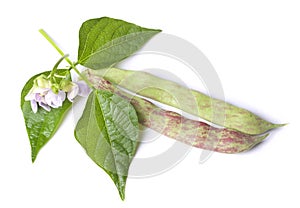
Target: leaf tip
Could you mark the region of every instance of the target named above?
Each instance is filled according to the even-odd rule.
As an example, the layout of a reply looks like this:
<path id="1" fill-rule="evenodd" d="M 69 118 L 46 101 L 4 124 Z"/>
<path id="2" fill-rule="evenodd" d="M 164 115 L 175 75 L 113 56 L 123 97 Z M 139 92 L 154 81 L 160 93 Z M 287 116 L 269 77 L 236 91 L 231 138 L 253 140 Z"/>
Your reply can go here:
<path id="1" fill-rule="evenodd" d="M 114 181 L 116 187 L 118 191 L 120 197 L 123 202 L 125 199 L 125 192 L 126 182 L 126 178 L 125 181 L 121 182 L 122 181 Z"/>
<path id="2" fill-rule="evenodd" d="M 122 201 L 125 201 L 125 192 L 121 193 L 120 191 L 119 194 Z"/>
<path id="3" fill-rule="evenodd" d="M 34 161 L 35 163 L 36 157 L 38 155 L 32 154 L 31 159 L 33 165 Z"/>
<path id="4" fill-rule="evenodd" d="M 117 187 L 118 189 L 119 195 L 122 201 L 125 201 L 125 186 L 120 186 L 122 187 Z"/>

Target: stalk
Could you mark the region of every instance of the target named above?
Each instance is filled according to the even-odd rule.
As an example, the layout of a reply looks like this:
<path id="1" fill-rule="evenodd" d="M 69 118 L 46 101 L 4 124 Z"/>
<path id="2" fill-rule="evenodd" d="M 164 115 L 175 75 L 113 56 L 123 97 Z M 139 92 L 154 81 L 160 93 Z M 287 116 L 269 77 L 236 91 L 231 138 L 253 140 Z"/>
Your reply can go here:
<path id="1" fill-rule="evenodd" d="M 186 112 L 204 119 L 215 124 L 247 134 L 255 135 L 262 134 L 270 130 L 285 125 L 283 124 L 274 124 L 263 119 L 249 111 L 218 99 L 212 98 L 200 92 L 186 88 L 176 83 L 155 76 L 145 72 L 137 71 L 123 70 L 115 68 L 108 68 L 110 69 L 94 70 L 90 70 L 90 73 L 94 75 L 101 76 L 107 80 L 128 90 L 137 94 L 157 101 L 182 110 Z"/>
<path id="2" fill-rule="evenodd" d="M 81 79 L 85 81 L 88 86 L 92 89 L 93 89 L 93 86 L 89 82 L 76 67 L 77 63 L 74 64 L 68 57 L 58 46 L 50 36 L 42 29 L 39 30 L 39 31 L 43 36 L 57 51 L 69 64 L 72 69 L 76 72 Z M 62 60 L 59 60 L 59 64 L 61 61 Z"/>
<path id="3" fill-rule="evenodd" d="M 93 74 L 89 70 L 84 72 L 86 76 L 96 89 L 108 90 L 128 100 L 134 107 L 137 113 L 139 119 L 139 123 L 175 140 L 191 145 L 195 147 L 214 151 L 224 153 L 236 153 L 248 150 L 265 139 L 269 135 L 248 135 L 231 129 L 223 128 L 215 128 L 203 122 L 188 119 L 174 112 L 161 109 L 147 100 L 139 97 L 133 96 L 116 87 L 110 82 L 97 75 Z"/>

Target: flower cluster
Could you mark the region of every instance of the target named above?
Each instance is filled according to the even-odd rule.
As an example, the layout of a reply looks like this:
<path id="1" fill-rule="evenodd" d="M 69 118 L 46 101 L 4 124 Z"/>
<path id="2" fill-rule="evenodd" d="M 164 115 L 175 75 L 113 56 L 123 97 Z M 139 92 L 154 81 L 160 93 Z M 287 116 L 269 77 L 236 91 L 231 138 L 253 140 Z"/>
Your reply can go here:
<path id="1" fill-rule="evenodd" d="M 36 113 L 38 110 L 38 105 L 47 111 L 51 111 L 51 108 L 58 108 L 62 106 L 66 98 L 72 103 L 76 96 L 86 96 L 90 93 L 90 89 L 84 81 L 79 81 L 73 82 L 64 78 L 59 84 L 51 82 L 49 78 L 44 75 L 41 75 L 34 80 L 34 84 L 29 93 L 25 96 L 25 100 L 31 102 L 31 107 L 33 112 Z"/>

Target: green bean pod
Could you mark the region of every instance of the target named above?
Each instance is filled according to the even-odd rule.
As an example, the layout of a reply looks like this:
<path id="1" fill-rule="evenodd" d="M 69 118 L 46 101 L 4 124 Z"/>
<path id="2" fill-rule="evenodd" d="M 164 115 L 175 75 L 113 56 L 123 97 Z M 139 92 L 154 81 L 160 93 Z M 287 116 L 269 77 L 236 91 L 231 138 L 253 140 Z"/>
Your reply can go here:
<path id="1" fill-rule="evenodd" d="M 233 105 L 218 99 L 212 98 L 198 91 L 186 88 L 174 82 L 160 78 L 145 72 L 139 71 L 123 70 L 115 68 L 107 68 L 109 69 L 95 70 L 90 70 L 89 73 L 103 77 L 107 80 L 128 90 L 137 94 L 182 110 L 186 112 L 199 117 L 215 124 L 247 134 L 255 135 L 262 134 L 270 130 L 285 125 L 283 124 L 274 124 L 263 119 L 251 112 L 247 110 Z"/>
<path id="2" fill-rule="evenodd" d="M 158 107 L 149 101 L 145 99 L 129 94 L 122 90 L 116 87 L 110 82 L 101 77 L 91 73 L 91 71 L 87 71 L 85 74 L 94 86 L 96 88 L 113 92 L 127 100 L 133 105 L 137 113 L 139 119 L 139 123 L 175 140 L 200 148 L 225 153 L 236 153 L 248 150 L 265 139 L 269 135 L 249 135 L 230 129 L 213 127 L 203 122 L 194 120 L 188 119 L 175 112 L 164 110 Z"/>

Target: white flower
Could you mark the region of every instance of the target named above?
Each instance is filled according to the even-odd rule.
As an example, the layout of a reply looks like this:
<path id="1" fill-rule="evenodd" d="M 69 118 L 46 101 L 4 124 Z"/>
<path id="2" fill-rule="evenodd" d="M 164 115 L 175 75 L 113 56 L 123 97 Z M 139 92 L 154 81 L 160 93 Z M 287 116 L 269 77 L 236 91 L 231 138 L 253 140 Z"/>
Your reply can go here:
<path id="1" fill-rule="evenodd" d="M 38 109 L 38 104 L 43 108 L 48 111 L 52 110 L 51 109 L 49 105 L 47 103 L 45 99 L 45 95 L 51 90 L 48 88 L 41 88 L 37 86 L 34 86 L 30 91 L 25 97 L 25 101 L 30 101 L 31 103 L 31 107 L 34 113 L 36 113 Z"/>
<path id="2" fill-rule="evenodd" d="M 49 112 L 53 108 L 58 108 L 62 106 L 66 98 L 67 97 L 70 102 L 73 102 L 74 98 L 79 95 L 80 96 L 86 96 L 90 93 L 90 89 L 84 81 L 80 81 L 72 82 L 69 80 L 65 79 L 60 82 L 60 84 L 55 83 L 51 83 L 49 79 L 45 75 L 41 75 L 34 80 L 34 84 L 32 88 L 29 92 L 25 97 L 25 101 L 30 101 L 32 110 L 35 114 L 38 110 L 38 105 L 44 109 Z M 56 86 L 61 86 L 60 89 Z"/>
<path id="3" fill-rule="evenodd" d="M 45 96 L 45 100 L 47 104 L 48 105 L 53 108 L 57 108 L 62 106 L 64 101 L 66 98 L 66 93 L 63 91 L 59 90 L 57 94 L 55 93 L 51 90 L 49 90 L 47 94 Z"/>
<path id="4" fill-rule="evenodd" d="M 74 98 L 78 95 L 84 97 L 88 96 L 89 92 L 90 94 L 90 89 L 87 84 L 83 81 L 78 81 L 76 82 L 72 82 L 72 85 L 70 89 L 67 94 L 67 97 L 70 102 L 73 102 Z"/>
<path id="5" fill-rule="evenodd" d="M 79 89 L 78 85 L 72 82 L 67 94 L 67 97 L 70 102 L 73 102 L 75 97 L 78 95 Z"/>

